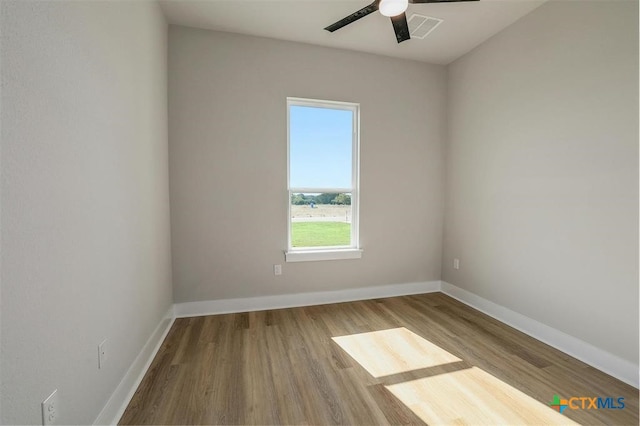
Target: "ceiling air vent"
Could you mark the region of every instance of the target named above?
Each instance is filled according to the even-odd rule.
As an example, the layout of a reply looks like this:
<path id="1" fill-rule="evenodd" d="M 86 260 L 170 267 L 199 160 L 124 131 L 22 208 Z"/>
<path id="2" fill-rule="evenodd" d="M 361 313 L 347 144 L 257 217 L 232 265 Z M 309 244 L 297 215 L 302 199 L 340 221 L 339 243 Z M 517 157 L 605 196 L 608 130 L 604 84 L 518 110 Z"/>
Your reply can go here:
<path id="1" fill-rule="evenodd" d="M 413 14 L 408 21 L 408 25 L 410 33 L 411 38 L 423 39 L 437 27 L 444 20 L 440 19 L 417 14 Z"/>

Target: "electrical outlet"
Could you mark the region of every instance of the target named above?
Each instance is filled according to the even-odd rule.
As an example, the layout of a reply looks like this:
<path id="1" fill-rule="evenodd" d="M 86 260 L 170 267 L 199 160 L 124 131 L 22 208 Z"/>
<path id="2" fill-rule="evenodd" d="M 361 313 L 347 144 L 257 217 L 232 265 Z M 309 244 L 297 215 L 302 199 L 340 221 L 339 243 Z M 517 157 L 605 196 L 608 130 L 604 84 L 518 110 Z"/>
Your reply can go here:
<path id="1" fill-rule="evenodd" d="M 52 425 L 56 423 L 58 416 L 59 409 L 58 404 L 58 400 L 57 389 L 52 392 L 50 396 L 45 399 L 41 404 L 42 412 L 42 422 L 43 426 Z"/>
<path id="2" fill-rule="evenodd" d="M 275 264 L 274 267 L 274 275 L 279 276 L 277 275 L 282 275 L 282 266 L 279 264 Z"/>
<path id="3" fill-rule="evenodd" d="M 453 265 L 454 269 L 459 270 L 460 268 L 460 263 L 459 258 L 458 260 L 457 258 L 453 260 Z"/>
<path id="4" fill-rule="evenodd" d="M 98 368 L 101 369 L 103 368 L 107 359 L 107 339 L 104 339 L 98 346 Z"/>

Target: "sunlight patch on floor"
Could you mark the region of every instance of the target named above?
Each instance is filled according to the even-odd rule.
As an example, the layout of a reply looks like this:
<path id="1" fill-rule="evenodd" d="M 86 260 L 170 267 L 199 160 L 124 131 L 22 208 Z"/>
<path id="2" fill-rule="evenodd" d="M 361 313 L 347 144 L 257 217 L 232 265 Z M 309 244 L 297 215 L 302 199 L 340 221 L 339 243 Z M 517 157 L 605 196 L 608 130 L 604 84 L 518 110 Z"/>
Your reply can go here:
<path id="1" fill-rule="evenodd" d="M 426 369 L 464 361 L 445 350 L 405 328 L 390 329 L 331 338 L 371 375 L 382 380 L 386 389 L 428 424 L 518 425 L 563 424 L 576 424 L 571 419 L 477 367 L 465 367 L 454 371 L 430 370 Z M 413 372 L 415 379 L 393 383 L 392 375 Z"/>
<path id="2" fill-rule="evenodd" d="M 386 386 L 389 391 L 429 425 L 448 424 L 498 425 L 528 424 L 532 425 L 549 424 L 577 424 L 569 418 L 477 367 Z"/>
<path id="3" fill-rule="evenodd" d="M 461 360 L 443 349 L 405 328 L 401 327 L 393 329 L 336 337 L 332 338 L 336 343 L 373 376 L 377 378 L 420 369 L 461 361 Z"/>

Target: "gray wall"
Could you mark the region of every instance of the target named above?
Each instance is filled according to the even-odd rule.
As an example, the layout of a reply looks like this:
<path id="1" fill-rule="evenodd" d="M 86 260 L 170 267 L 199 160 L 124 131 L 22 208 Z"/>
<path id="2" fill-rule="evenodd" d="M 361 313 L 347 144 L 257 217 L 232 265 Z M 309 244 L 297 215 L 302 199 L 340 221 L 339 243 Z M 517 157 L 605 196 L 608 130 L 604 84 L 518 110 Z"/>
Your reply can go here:
<path id="1" fill-rule="evenodd" d="M 41 424 L 40 402 L 57 387 L 60 401 L 58 424 L 91 424 L 171 304 L 171 284 L 168 194 L 166 67 L 167 28 L 157 4 L 148 2 L 46 2 L 2 1 L 2 81 L 2 162 L 1 166 L 2 214 L 2 353 L 2 422 L 6 424 Z M 108 337 L 108 361 L 104 369 L 97 370 L 97 344 Z"/>
<path id="2" fill-rule="evenodd" d="M 445 81 L 445 67 L 275 40 L 170 26 L 169 49 L 169 113 L 171 217 L 174 295 L 176 302 L 307 292 L 434 280 L 440 279 L 442 228 L 442 200 Z M 286 96 L 357 102 L 361 103 L 361 241 L 364 252 L 362 259 L 322 262 L 284 263 L 283 250 L 287 247 Z M 274 277 L 272 264 L 283 263 L 283 276 Z"/>
<path id="3" fill-rule="evenodd" d="M 544 5 L 449 66 L 448 144 L 446 154 L 446 194 L 443 280 L 477 294 L 635 363 L 638 357 L 638 5 L 635 1 L 553 1 Z M 460 258 L 461 270 L 452 270 L 454 257 Z"/>

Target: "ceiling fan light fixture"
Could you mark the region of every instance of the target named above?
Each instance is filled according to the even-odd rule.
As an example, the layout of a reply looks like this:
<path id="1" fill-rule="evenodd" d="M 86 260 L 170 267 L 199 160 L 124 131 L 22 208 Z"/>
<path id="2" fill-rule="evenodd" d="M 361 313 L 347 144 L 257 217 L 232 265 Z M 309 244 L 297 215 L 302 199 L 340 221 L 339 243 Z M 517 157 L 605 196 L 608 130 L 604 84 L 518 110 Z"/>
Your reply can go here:
<path id="1" fill-rule="evenodd" d="M 379 10 L 382 15 L 389 17 L 397 16 L 405 12 L 408 6 L 408 0 L 381 0 L 379 6 Z"/>

